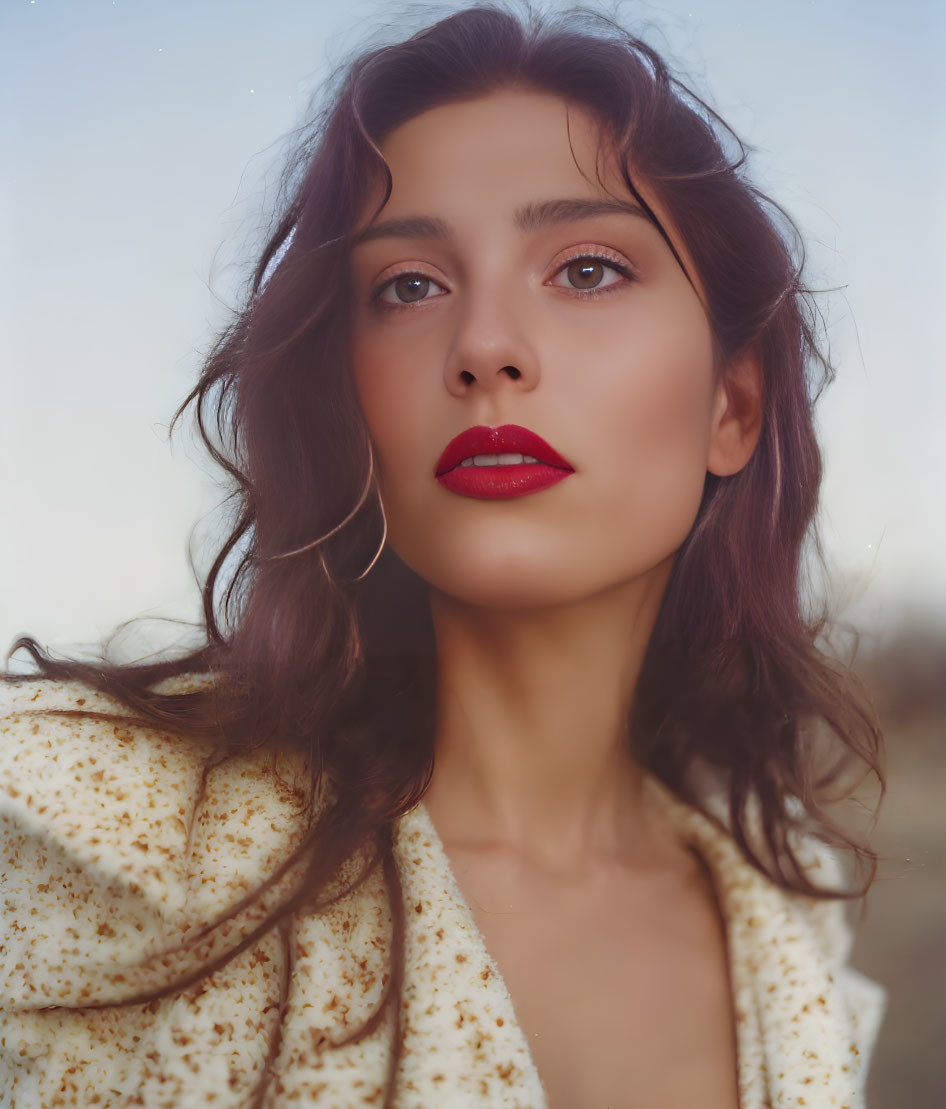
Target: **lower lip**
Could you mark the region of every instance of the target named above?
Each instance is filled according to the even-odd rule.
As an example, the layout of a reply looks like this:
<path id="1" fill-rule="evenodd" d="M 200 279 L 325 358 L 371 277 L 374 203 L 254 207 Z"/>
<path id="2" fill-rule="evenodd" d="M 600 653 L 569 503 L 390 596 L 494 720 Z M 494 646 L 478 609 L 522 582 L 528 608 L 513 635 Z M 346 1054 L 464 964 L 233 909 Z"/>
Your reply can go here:
<path id="1" fill-rule="evenodd" d="M 505 466 L 460 466 L 437 476 L 437 480 L 446 488 L 461 495 L 478 498 L 509 498 L 527 495 L 555 485 L 574 472 L 542 463 L 524 463 Z"/>

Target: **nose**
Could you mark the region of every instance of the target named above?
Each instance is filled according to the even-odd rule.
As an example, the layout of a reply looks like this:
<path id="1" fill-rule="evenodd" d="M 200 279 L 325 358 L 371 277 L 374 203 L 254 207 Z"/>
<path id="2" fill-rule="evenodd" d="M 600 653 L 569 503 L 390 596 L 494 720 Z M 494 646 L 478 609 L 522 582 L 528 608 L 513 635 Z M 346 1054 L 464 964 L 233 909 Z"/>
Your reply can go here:
<path id="1" fill-rule="evenodd" d="M 474 387 L 490 392 L 509 387 L 509 380 L 517 382 L 522 389 L 534 388 L 540 376 L 539 360 L 535 342 L 535 332 L 529 321 L 529 309 L 523 297 L 505 283 L 493 281 L 490 288 L 470 289 L 458 297 L 454 328 L 444 362 L 445 381 L 449 391 L 460 397 Z"/>

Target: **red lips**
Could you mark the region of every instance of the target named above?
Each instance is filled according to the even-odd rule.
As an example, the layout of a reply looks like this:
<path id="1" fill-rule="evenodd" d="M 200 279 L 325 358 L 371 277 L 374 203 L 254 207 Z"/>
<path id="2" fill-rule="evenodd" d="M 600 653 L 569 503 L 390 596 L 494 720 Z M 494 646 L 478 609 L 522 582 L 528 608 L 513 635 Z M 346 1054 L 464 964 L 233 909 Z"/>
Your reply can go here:
<path id="1" fill-rule="evenodd" d="M 508 453 L 518 453 L 536 458 L 540 462 L 569 471 L 574 469 L 566 460 L 538 435 L 522 426 L 508 424 L 497 427 L 475 426 L 459 434 L 447 445 L 436 466 L 435 475 L 439 476 L 455 468 L 466 459 L 476 455 Z"/>

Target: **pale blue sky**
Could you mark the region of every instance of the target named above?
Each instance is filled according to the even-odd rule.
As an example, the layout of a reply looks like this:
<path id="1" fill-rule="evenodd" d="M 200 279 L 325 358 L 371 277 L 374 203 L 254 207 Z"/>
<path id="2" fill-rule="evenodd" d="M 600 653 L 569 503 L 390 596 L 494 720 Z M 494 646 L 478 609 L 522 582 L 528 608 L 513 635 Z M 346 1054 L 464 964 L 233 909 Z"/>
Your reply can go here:
<path id="1" fill-rule="evenodd" d="M 0 582 L 0 643 L 27 629 L 59 648 L 96 640 L 119 621 L 145 612 L 189 617 L 197 613 L 185 546 L 190 528 L 221 495 L 195 448 L 166 444 L 165 429 L 173 409 L 187 391 L 253 250 L 247 248 L 266 215 L 261 183 L 277 179 L 284 142 L 328 64 L 342 61 L 390 4 L 220 0 L 4 0 L 0 15 L 2 194 L 0 198 L 0 334 L 4 403 L 0 412 Z M 946 288 L 942 263 L 946 238 L 946 5 L 934 2 L 676 0 L 621 5 L 622 20 L 671 53 L 696 86 L 758 151 L 755 176 L 794 215 L 811 241 L 812 281 L 847 289 L 827 299 L 838 381 L 823 398 L 819 419 L 827 464 L 823 532 L 835 579 L 853 617 L 876 627 L 891 624 L 906 607 L 946 616 L 946 363 L 938 332 Z M 414 24 L 462 5 L 412 4 Z"/>

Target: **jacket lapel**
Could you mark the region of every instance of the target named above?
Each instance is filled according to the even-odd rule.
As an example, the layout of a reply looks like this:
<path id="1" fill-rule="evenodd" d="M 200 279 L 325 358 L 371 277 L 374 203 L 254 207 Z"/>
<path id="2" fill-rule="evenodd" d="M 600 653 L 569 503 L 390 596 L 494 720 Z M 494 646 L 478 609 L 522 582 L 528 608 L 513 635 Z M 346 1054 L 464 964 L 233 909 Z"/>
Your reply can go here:
<path id="1" fill-rule="evenodd" d="M 398 1109 L 428 1109 L 435 1105 L 504 1109 L 545 1109 L 546 1099 L 508 993 L 457 886 L 445 854 L 424 806 L 419 805 L 401 819 L 395 846 L 406 906 L 406 957 L 402 1017 L 405 1042 L 398 1078 Z M 389 1010 L 379 1028 L 359 1042 L 330 1047 L 361 1026 L 378 1004 L 387 974 L 391 928 L 382 875 L 378 869 L 358 892 L 321 914 L 300 919 L 294 926 L 294 968 L 280 1054 L 268 1102 L 273 1108 L 295 1098 L 342 1109 L 377 1104 L 386 1079 L 393 1025 Z"/>
<path id="2" fill-rule="evenodd" d="M 444 850 L 426 809 L 421 803 L 402 822 L 398 848 L 408 906 L 407 961 L 407 1049 L 403 1074 L 411 1105 L 444 1104 L 442 1090 L 453 1090 L 457 1105 L 488 1105 L 503 1109 L 544 1109 L 546 1098 L 524 1034 L 516 1018 L 509 992 L 461 894 Z"/>
<path id="3" fill-rule="evenodd" d="M 851 1017 L 839 980 L 839 968 L 832 960 L 817 926 L 816 912 L 844 915 L 841 903 L 819 903 L 777 887 L 747 861 L 732 837 L 695 809 L 676 798 L 652 777 L 648 782 L 683 839 L 695 847 L 710 867 L 726 926 L 731 977 L 737 1021 L 741 1109 L 790 1109 L 803 1105 L 820 1109 L 854 1109 L 862 1104 L 858 1080 L 858 1049 L 850 1037 Z M 814 870 L 823 865 L 811 844 L 800 856 L 808 855 Z M 830 885 L 829 875 L 815 881 Z"/>

